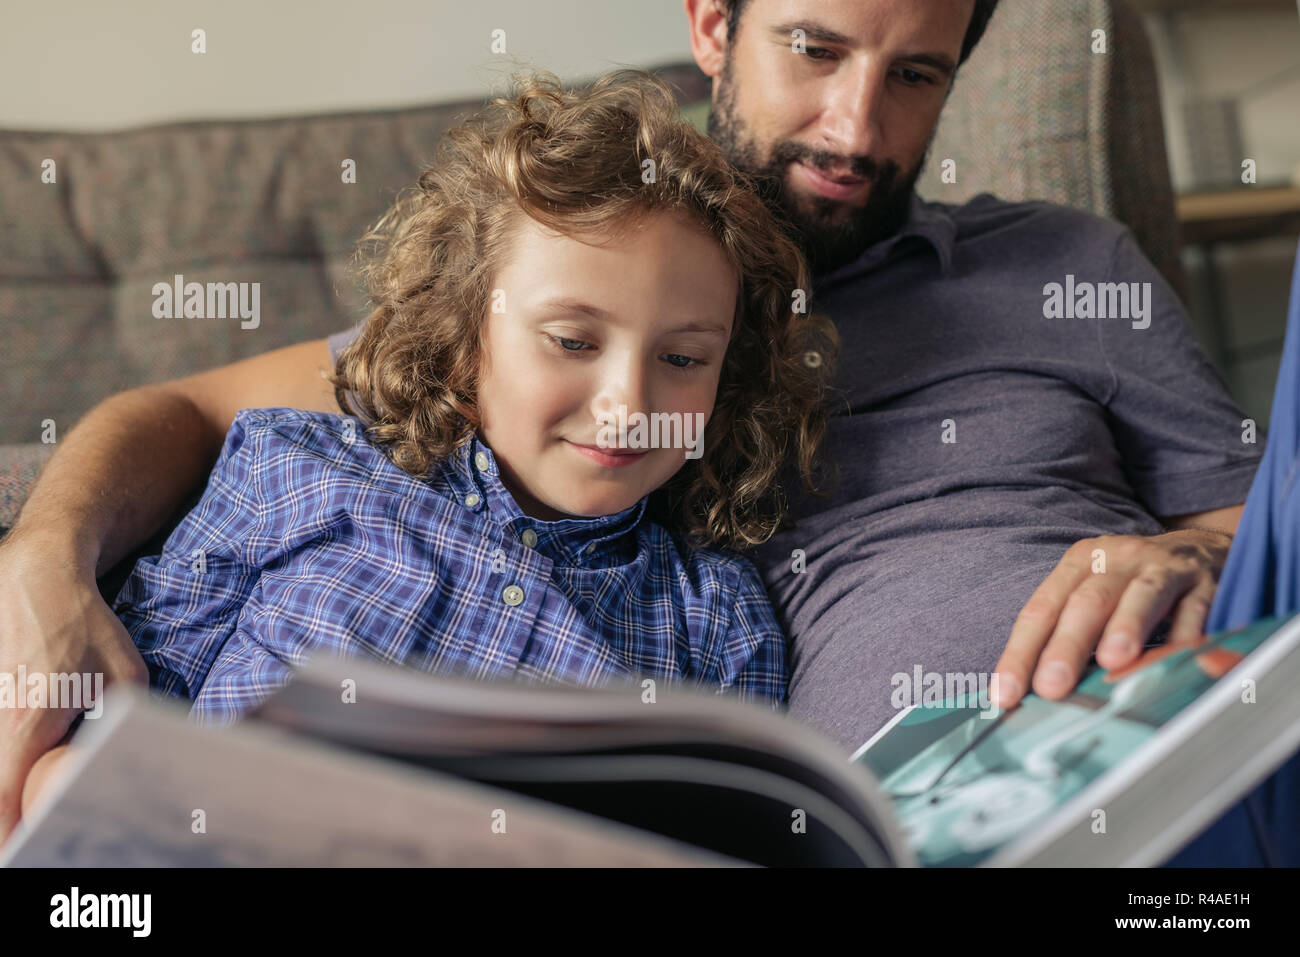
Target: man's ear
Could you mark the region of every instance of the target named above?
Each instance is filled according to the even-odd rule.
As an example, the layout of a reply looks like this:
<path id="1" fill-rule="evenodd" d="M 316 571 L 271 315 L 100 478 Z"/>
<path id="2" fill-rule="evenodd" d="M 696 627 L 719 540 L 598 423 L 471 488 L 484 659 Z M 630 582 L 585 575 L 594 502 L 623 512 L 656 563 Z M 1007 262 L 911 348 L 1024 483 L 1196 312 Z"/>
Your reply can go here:
<path id="1" fill-rule="evenodd" d="M 727 18 L 728 8 L 725 0 L 683 0 L 688 24 L 692 54 L 700 69 L 709 77 L 717 77 L 722 71 L 727 57 Z"/>

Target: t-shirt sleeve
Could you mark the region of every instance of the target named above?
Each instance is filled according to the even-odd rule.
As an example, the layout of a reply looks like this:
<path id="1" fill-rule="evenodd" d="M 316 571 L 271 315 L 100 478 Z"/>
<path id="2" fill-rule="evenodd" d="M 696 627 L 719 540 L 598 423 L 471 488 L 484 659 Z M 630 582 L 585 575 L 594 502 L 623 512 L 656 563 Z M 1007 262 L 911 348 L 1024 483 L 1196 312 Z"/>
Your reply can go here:
<path id="1" fill-rule="evenodd" d="M 332 364 L 337 365 L 338 356 L 357 336 L 365 323 L 360 323 L 350 328 L 331 334 L 327 339 Z M 372 425 L 372 420 L 360 410 L 358 405 L 355 401 L 355 394 L 350 390 L 345 394 L 349 406 L 342 411 L 355 416 L 366 426 Z"/>
<path id="2" fill-rule="evenodd" d="M 770 601 L 758 572 L 748 559 L 737 557 L 739 576 L 729 629 L 724 644 L 723 656 L 726 663 L 721 691 L 755 703 L 778 709 L 784 707 L 788 692 L 788 672 L 786 638 L 777 621 Z"/>
<path id="3" fill-rule="evenodd" d="M 1187 314 L 1171 287 L 1140 251 L 1130 231 L 1124 230 L 1116 242 L 1107 281 L 1129 285 L 1128 316 L 1096 319 L 1101 350 L 1113 380 L 1107 404 L 1118 449 L 1130 483 L 1151 514 L 1162 518 L 1243 504 L 1262 455 L 1242 412 L 1229 395 L 1226 385 L 1194 337 Z"/>
<path id="4" fill-rule="evenodd" d="M 235 418 L 201 499 L 171 533 L 160 554 L 139 559 L 114 601 L 114 610 L 132 637 L 150 671 L 151 685 L 164 693 L 193 699 L 198 693 L 218 653 L 234 631 L 242 611 L 258 581 L 262 505 L 254 459 L 255 443 L 247 441 L 247 410 L 242 410 Z"/>
<path id="5" fill-rule="evenodd" d="M 327 338 L 331 362 L 336 364 L 339 355 L 358 335 L 364 323 L 360 323 L 352 327 L 332 334 Z"/>

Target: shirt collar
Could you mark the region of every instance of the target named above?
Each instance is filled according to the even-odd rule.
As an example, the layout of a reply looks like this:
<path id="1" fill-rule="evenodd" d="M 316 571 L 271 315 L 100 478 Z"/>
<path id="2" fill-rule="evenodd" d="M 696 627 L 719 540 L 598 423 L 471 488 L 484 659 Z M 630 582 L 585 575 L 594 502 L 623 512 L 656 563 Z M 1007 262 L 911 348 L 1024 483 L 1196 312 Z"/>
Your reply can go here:
<path id="1" fill-rule="evenodd" d="M 527 516 L 501 481 L 498 465 L 491 449 L 474 434 L 451 453 L 440 469 L 450 493 L 461 507 L 482 515 L 488 520 L 503 527 L 512 537 L 568 565 L 585 564 L 599 558 L 602 553 L 618 549 L 627 535 L 634 534 L 646 510 L 648 495 L 620 512 L 593 518 L 570 518 L 548 521 Z"/>
<path id="2" fill-rule="evenodd" d="M 908 218 L 901 229 L 895 234 L 867 247 L 857 259 L 817 279 L 814 285 L 822 285 L 848 277 L 875 267 L 887 260 L 900 245 L 911 239 L 920 239 L 930 244 L 938 257 L 941 274 L 946 277 L 951 275 L 953 252 L 957 228 L 943 204 L 925 202 L 913 191 L 910 197 Z"/>

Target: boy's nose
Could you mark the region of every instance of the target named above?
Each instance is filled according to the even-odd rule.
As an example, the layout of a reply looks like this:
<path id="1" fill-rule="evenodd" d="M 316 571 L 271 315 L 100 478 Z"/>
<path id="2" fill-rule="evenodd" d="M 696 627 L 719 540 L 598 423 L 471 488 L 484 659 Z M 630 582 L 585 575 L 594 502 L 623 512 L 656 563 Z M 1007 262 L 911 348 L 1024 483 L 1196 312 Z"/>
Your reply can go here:
<path id="1" fill-rule="evenodd" d="M 593 413 L 599 422 L 602 416 L 616 423 L 622 418 L 626 419 L 637 413 L 646 414 L 650 413 L 647 377 L 640 364 L 623 364 L 603 377 L 592 402 Z"/>

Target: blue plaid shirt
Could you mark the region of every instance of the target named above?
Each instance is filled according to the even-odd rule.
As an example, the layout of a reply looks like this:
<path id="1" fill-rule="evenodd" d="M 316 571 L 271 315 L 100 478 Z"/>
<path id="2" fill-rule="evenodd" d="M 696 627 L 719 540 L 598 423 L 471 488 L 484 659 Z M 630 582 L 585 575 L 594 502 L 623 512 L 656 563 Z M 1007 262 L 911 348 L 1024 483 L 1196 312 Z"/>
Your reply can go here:
<path id="1" fill-rule="evenodd" d="M 114 604 L 150 670 L 153 688 L 193 700 L 192 718 L 207 723 L 228 724 L 289 679 L 291 668 L 318 652 L 364 656 L 440 674 L 591 685 L 649 677 L 695 683 L 781 708 L 788 681 L 785 641 L 754 565 L 738 554 L 680 548 L 668 531 L 644 517 L 647 499 L 611 516 L 548 522 L 526 517 L 500 480 L 492 451 L 474 436 L 422 482 L 399 469 L 364 436 L 361 420 L 337 414 L 276 408 L 239 411 L 200 501 L 171 534 L 160 555 L 139 559 Z"/>

